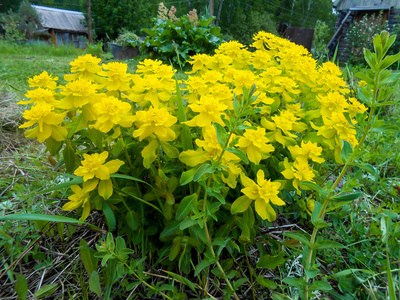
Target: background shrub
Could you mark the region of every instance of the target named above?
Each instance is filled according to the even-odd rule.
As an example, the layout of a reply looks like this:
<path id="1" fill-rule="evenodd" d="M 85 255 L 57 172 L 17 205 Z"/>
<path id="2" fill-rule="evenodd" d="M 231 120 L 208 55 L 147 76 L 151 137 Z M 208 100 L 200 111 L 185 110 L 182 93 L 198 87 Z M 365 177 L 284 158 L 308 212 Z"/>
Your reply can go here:
<path id="1" fill-rule="evenodd" d="M 219 28 L 212 24 L 213 19 L 206 17 L 198 18 L 196 10 L 192 10 L 188 15 L 184 15 L 179 18 L 176 17 L 176 9 L 172 6 L 169 11 L 161 2 L 159 9 L 159 13 L 157 17 L 153 19 L 154 25 L 151 29 L 142 29 L 148 35 L 141 47 L 142 53 L 147 53 L 152 57 L 168 63 L 170 60 L 175 63 L 182 63 L 185 65 L 186 60 L 191 56 L 197 53 L 203 53 L 210 54 L 222 43 L 222 35 Z"/>
<path id="2" fill-rule="evenodd" d="M 347 44 L 346 49 L 350 56 L 349 63 L 354 64 L 358 64 L 365 65 L 365 62 L 363 54 L 363 50 L 364 48 L 372 50 L 372 42 L 374 35 L 379 33 L 384 30 L 388 30 L 388 22 L 383 20 L 382 12 L 377 15 L 373 15 L 371 16 L 365 15 L 360 22 L 354 21 L 350 27 L 346 37 Z"/>

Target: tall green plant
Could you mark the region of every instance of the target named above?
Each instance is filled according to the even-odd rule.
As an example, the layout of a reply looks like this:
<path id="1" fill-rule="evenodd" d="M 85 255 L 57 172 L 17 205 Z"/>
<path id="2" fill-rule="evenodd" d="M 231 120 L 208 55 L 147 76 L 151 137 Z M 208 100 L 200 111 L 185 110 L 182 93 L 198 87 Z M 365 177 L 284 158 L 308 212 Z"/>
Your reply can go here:
<path id="1" fill-rule="evenodd" d="M 188 65 L 187 61 L 189 57 L 197 53 L 211 54 L 222 42 L 222 36 L 219 28 L 212 24 L 213 19 L 206 17 L 201 17 L 199 20 L 196 10 L 191 11 L 187 16 L 176 17 L 176 10 L 173 6 L 169 10 L 161 3 L 159 8 L 159 12 L 157 17 L 153 19 L 154 27 L 147 29 L 142 29 L 147 35 L 144 43 L 141 46 L 141 51 L 149 54 L 151 58 L 159 59 L 165 62 L 173 61 L 177 66 L 181 62 Z"/>

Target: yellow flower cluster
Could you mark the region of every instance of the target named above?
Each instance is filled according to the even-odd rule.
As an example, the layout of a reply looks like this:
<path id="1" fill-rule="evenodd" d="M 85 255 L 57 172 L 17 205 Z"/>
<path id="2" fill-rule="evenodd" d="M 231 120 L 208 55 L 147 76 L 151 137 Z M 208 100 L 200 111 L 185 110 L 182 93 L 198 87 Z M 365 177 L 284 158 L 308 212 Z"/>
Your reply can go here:
<path id="1" fill-rule="evenodd" d="M 196 168 L 205 163 L 218 164 L 221 172 L 214 174 L 213 179 L 222 181 L 233 189 L 241 182 L 243 195 L 250 201 L 255 201 L 255 209 L 262 218 L 271 221 L 277 217 L 272 205 L 285 205 L 279 197 L 280 189 L 292 186 L 299 192 L 300 181 L 313 181 L 317 174 L 315 166 L 341 150 L 343 140 L 356 146 L 355 114 L 365 112 L 365 107 L 355 99 L 347 97 L 348 90 L 338 67 L 330 62 L 318 66 L 316 62 L 304 48 L 265 32 L 260 32 L 254 36 L 253 52 L 248 51 L 245 46 L 237 42 L 223 43 L 214 55 L 196 54 L 191 59 L 192 70 L 181 84 L 183 90 L 185 122 L 178 123 L 177 82 L 172 68 L 157 61 L 146 59 L 138 65 L 136 74 L 128 74 L 126 64 L 114 62 L 100 65 L 100 60 L 90 55 L 81 56 L 71 63 L 71 73 L 64 77 L 68 84 L 57 86 L 56 79 L 44 72 L 29 81 L 31 89 L 25 96 L 30 99 L 19 103 L 34 105 L 23 114 L 28 121 L 20 127 L 34 127 L 26 131 L 26 136 L 36 138 L 41 142 L 51 138 L 59 142 L 66 140 L 73 144 L 84 128 L 108 134 L 103 142 L 111 152 L 119 137 L 129 135 L 142 145 L 140 149 L 144 167 L 149 169 L 161 153 L 191 168 Z M 85 154 L 81 164 L 74 173 L 85 180 L 84 188 L 74 187 L 75 196 L 68 198 L 74 203 L 64 206 L 68 210 L 83 206 L 88 216 L 88 195 L 98 186 L 98 194 L 107 199 L 114 193 L 109 175 L 118 171 L 123 162 L 119 160 L 106 161 L 110 153 L 101 147 L 91 155 Z M 190 127 L 193 149 L 182 151 L 182 141 L 176 141 L 186 126 Z M 265 179 L 265 169 L 271 156 L 275 156 L 274 163 L 279 160 L 278 177 Z M 253 85 L 257 86 L 254 98 L 243 111 L 238 112 L 238 103 L 243 106 L 249 90 Z M 222 145 L 215 126 L 226 129 L 228 136 Z M 241 153 L 246 157 L 252 168 L 247 167 Z M 239 123 L 243 124 L 232 129 L 229 124 Z M 256 173 L 257 183 L 249 178 Z"/>

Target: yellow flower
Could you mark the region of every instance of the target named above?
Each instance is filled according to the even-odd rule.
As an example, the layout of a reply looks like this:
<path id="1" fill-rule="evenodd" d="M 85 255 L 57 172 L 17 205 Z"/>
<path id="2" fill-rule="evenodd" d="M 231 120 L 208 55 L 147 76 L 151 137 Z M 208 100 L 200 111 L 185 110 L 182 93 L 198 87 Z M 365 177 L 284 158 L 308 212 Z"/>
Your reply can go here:
<path id="1" fill-rule="evenodd" d="M 88 181 L 88 180 L 93 178 L 97 178 L 101 180 L 106 180 L 110 179 L 110 174 L 117 172 L 120 167 L 125 163 L 119 159 L 112 160 L 106 163 L 105 162 L 108 157 L 109 153 L 107 151 L 103 151 L 101 154 L 95 153 L 91 155 L 87 154 L 84 154 L 84 160 L 81 162 L 82 166 L 79 166 L 74 172 L 75 175 L 83 177 L 84 182 Z"/>
<path id="2" fill-rule="evenodd" d="M 223 112 L 227 109 L 227 105 L 219 101 L 219 99 L 215 99 L 212 95 L 208 95 L 201 97 L 197 103 L 188 105 L 192 111 L 200 113 L 194 117 L 190 120 L 185 122 L 185 124 L 191 127 L 205 127 L 210 126 L 214 122 L 219 124 L 224 125 L 223 121 L 222 121 L 221 117 L 224 113 Z"/>
<path id="3" fill-rule="evenodd" d="M 274 151 L 274 147 L 269 143 L 269 139 L 265 136 L 267 131 L 263 128 L 259 127 L 256 130 L 252 129 L 247 129 L 241 138 L 240 136 L 237 146 L 246 152 L 249 160 L 254 163 L 258 165 L 264 155 L 270 152 Z"/>
<path id="4" fill-rule="evenodd" d="M 61 94 L 65 96 L 58 105 L 58 107 L 64 109 L 79 108 L 91 102 L 97 102 L 99 94 L 96 95 L 96 89 L 98 86 L 94 84 L 90 81 L 86 79 L 81 78 L 74 81 L 67 83 L 61 92 Z"/>
<path id="5" fill-rule="evenodd" d="M 288 148 L 292 155 L 295 160 L 303 160 L 307 161 L 309 159 L 316 162 L 321 163 L 325 161 L 326 160 L 320 157 L 319 157 L 322 153 L 322 148 L 320 147 L 315 143 L 302 141 L 301 144 L 301 148 L 297 145 L 293 146 L 288 146 Z"/>
<path id="6" fill-rule="evenodd" d="M 105 133 L 110 131 L 115 125 L 119 125 L 122 127 L 130 127 L 134 120 L 134 118 L 131 113 L 131 106 L 129 103 L 119 100 L 113 96 L 109 96 L 101 99 L 99 103 L 94 104 L 93 107 L 97 116 L 95 124 L 90 126 L 95 128 Z"/>
<path id="7" fill-rule="evenodd" d="M 53 106 L 56 105 L 57 101 L 55 100 L 54 93 L 52 90 L 45 88 L 37 88 L 33 90 L 29 90 L 25 95 L 26 97 L 31 99 L 32 100 L 22 101 L 21 101 L 16 104 L 24 104 L 33 103 L 37 104 L 42 103 L 47 103 Z"/>
<path id="8" fill-rule="evenodd" d="M 285 170 L 281 172 L 286 179 L 293 179 L 293 186 L 297 189 L 297 193 L 300 194 L 299 185 L 300 181 L 312 181 L 315 176 L 313 169 L 309 166 L 307 161 L 303 160 L 297 160 L 293 163 L 289 163 L 287 158 L 285 158 L 284 165 L 285 166 Z"/>
<path id="9" fill-rule="evenodd" d="M 66 74 L 64 77 L 65 80 L 70 81 L 80 78 L 90 81 L 95 81 L 100 78 L 97 74 L 102 72 L 102 68 L 99 64 L 102 59 L 95 57 L 90 54 L 85 55 L 81 56 L 76 59 L 70 63 L 71 67 L 71 72 L 75 74 Z"/>
<path id="10" fill-rule="evenodd" d="M 109 91 L 125 91 L 130 89 L 130 76 L 127 72 L 127 64 L 122 63 L 118 62 L 111 62 L 102 66 L 105 71 L 98 74 L 107 77 L 104 81 L 104 87 Z"/>
<path id="11" fill-rule="evenodd" d="M 52 77 L 45 71 L 38 75 L 34 76 L 34 77 L 29 79 L 28 82 L 30 87 L 46 88 L 52 90 L 56 89 L 57 87 L 56 79 L 57 80 L 60 78 L 56 77 Z"/>
<path id="12" fill-rule="evenodd" d="M 90 212 L 90 208 L 91 208 L 89 200 L 90 199 L 89 192 L 84 189 L 82 189 L 77 185 L 71 185 L 71 190 L 75 193 L 67 198 L 70 200 L 70 201 L 63 205 L 62 209 L 66 211 L 70 211 L 83 206 L 83 210 L 81 218 L 78 220 L 84 221 L 88 216 Z"/>
<path id="13" fill-rule="evenodd" d="M 125 96 L 130 100 L 138 103 L 142 106 L 146 105 L 146 103 L 142 104 L 139 102 L 145 101 L 149 101 L 155 108 L 160 106 L 159 102 L 166 102 L 171 98 L 173 91 L 175 91 L 176 87 L 175 83 L 170 81 L 164 81 L 160 79 L 159 75 L 153 74 L 147 75 L 143 78 L 136 74 L 137 75 L 132 75 L 132 80 L 135 84 L 130 88 L 131 94 Z"/>
<path id="14" fill-rule="evenodd" d="M 255 200 L 255 210 L 264 221 L 266 219 L 271 222 L 276 219 L 276 213 L 270 204 L 271 203 L 280 206 L 285 205 L 284 201 L 283 201 L 278 197 L 279 189 L 282 183 L 276 182 L 271 182 L 271 179 L 266 180 L 264 176 L 264 172 L 260 169 L 257 173 L 257 183 L 256 183 L 242 173 L 240 174 L 242 185 L 243 183 L 244 188 L 240 191 L 251 200 Z"/>
<path id="15" fill-rule="evenodd" d="M 51 136 L 53 138 L 57 141 L 62 141 L 66 139 L 68 132 L 66 128 L 58 126 L 63 120 L 66 114 L 66 113 L 58 114 L 52 111 L 51 105 L 46 103 L 40 103 L 28 110 L 23 113 L 23 117 L 29 121 L 19 126 L 19 128 L 26 128 L 37 124 L 39 125 L 25 132 L 25 136 L 31 138 L 37 138 L 40 143 L 44 142 L 47 139 Z"/>
<path id="16" fill-rule="evenodd" d="M 140 142 L 145 138 L 155 133 L 161 141 L 170 141 L 175 140 L 176 136 L 175 132 L 170 127 L 177 122 L 177 118 L 169 114 L 168 109 L 164 108 L 159 109 L 154 107 L 150 107 L 148 111 L 138 111 L 134 117 L 134 121 L 138 129 L 133 132 L 133 137 L 139 137 Z"/>

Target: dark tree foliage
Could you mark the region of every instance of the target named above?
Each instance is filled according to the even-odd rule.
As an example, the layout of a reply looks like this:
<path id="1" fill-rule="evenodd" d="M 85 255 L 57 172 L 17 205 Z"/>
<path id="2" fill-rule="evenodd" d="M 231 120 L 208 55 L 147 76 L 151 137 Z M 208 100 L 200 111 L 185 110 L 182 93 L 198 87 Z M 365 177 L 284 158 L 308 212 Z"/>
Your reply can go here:
<path id="1" fill-rule="evenodd" d="M 21 0 L 0 0 L 0 13 L 6 13 L 10 10 L 17 11 L 19 7 Z"/>
<path id="2" fill-rule="evenodd" d="M 92 17 L 94 22 L 94 29 L 98 39 L 115 39 L 119 33 L 124 29 L 134 31 L 141 35 L 141 28 L 151 27 L 151 19 L 157 15 L 158 1 L 138 0 L 91 0 Z"/>

